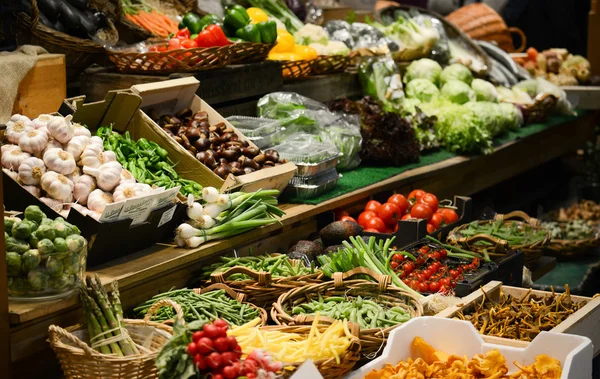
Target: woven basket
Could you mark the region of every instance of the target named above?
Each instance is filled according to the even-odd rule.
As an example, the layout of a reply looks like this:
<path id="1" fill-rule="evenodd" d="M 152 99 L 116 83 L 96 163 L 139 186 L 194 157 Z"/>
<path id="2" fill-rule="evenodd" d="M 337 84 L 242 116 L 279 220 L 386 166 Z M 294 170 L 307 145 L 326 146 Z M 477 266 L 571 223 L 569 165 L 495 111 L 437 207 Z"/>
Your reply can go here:
<path id="1" fill-rule="evenodd" d="M 248 302 L 270 311 L 273 305 L 281 295 L 289 291 L 306 285 L 322 283 L 322 273 L 318 272 L 308 275 L 303 275 L 290 277 L 272 278 L 270 273 L 266 272 L 257 272 L 241 266 L 237 266 L 223 272 L 212 273 L 210 283 L 224 283 L 239 293 L 245 295 Z M 232 274 L 243 274 L 253 278 L 245 280 L 227 280 Z M 300 260 L 289 260 L 292 265 L 302 264 Z"/>
<path id="2" fill-rule="evenodd" d="M 89 338 L 86 327 L 82 325 L 76 325 L 64 329 L 54 324 L 49 327 L 49 342 L 59 361 L 65 378 L 84 379 L 103 378 L 144 379 L 158 378 L 158 371 L 155 365 L 155 360 L 164 344 L 169 340 L 173 333 L 172 328 L 166 325 L 146 320 L 138 320 L 124 319 L 123 322 L 125 327 L 132 339 L 138 346 L 138 350 L 146 350 L 139 354 L 123 357 L 118 357 L 113 354 L 103 354 L 91 348 L 86 342 Z M 153 312 L 161 306 L 168 305 L 172 306 L 176 309 L 178 317 L 183 317 L 180 306 L 167 300 L 162 300 L 155 304 L 156 308 L 148 309 Z"/>
<path id="3" fill-rule="evenodd" d="M 336 73 L 344 71 L 351 61 L 351 56 L 332 55 L 330 56 L 320 56 L 314 59 L 309 61 L 311 69 L 311 75 L 324 75 Z"/>
<path id="4" fill-rule="evenodd" d="M 39 9 L 36 0 L 31 0 L 32 8 L 32 17 L 24 13 L 18 13 L 18 25 L 19 27 L 17 35 L 18 43 L 23 44 L 27 43 L 41 46 L 51 53 L 64 54 L 68 71 L 68 78 L 76 78 L 81 72 L 93 63 L 101 64 L 105 61 L 106 57 L 105 51 L 103 46 L 91 40 L 71 36 L 65 33 L 60 32 L 42 24 L 39 20 Z M 116 43 L 118 39 L 118 34 L 116 29 L 110 18 L 107 18 L 108 28 L 105 30 L 109 40 Z M 101 2 L 91 1 L 91 5 L 104 12 Z"/>
<path id="5" fill-rule="evenodd" d="M 522 111 L 524 118 L 524 124 L 539 123 L 544 122 L 555 108 L 558 100 L 556 96 L 546 93 L 544 93 L 539 95 L 534 99 L 534 103 L 527 105 L 522 107 Z"/>
<path id="6" fill-rule="evenodd" d="M 355 336 L 346 352 L 339 357 L 340 361 L 339 363 L 333 358 L 315 361 L 312 362 L 322 375 L 324 379 L 339 379 L 343 377 L 352 370 L 361 357 L 361 344 L 358 337 L 359 333 L 358 325 L 349 323 L 350 333 Z M 261 330 L 277 331 L 282 333 L 309 334 L 312 326 L 302 325 L 295 325 L 293 326 L 269 326 L 261 327 Z M 289 377 L 305 362 L 295 363 L 284 362 L 284 377 Z M 319 332 L 324 332 L 328 325 L 322 325 L 318 326 Z"/>
<path id="7" fill-rule="evenodd" d="M 165 74 L 179 72 L 191 72 L 211 70 L 224 67 L 230 63 L 230 49 L 227 45 L 222 47 L 198 48 L 182 49 L 160 52 L 149 51 L 144 53 L 134 52 L 108 51 L 109 58 L 115 64 L 118 71 L 124 73 L 159 74 Z"/>
<path id="8" fill-rule="evenodd" d="M 249 42 L 241 42 L 230 45 L 231 60 L 231 64 L 242 63 L 260 62 L 265 60 L 271 50 L 275 45 L 273 44 L 268 44 L 260 43 L 260 44 Z"/>
<path id="9" fill-rule="evenodd" d="M 524 255 L 526 265 L 533 263 L 541 257 L 544 250 L 550 240 L 550 234 L 547 232 L 546 238 L 538 243 L 527 245 L 509 245 L 508 241 L 485 234 L 478 234 L 474 236 L 466 237 L 461 235 L 461 231 L 467 228 L 471 224 L 467 223 L 453 229 L 449 234 L 447 238 L 448 243 L 452 245 L 458 245 L 472 251 L 482 254 L 485 249 L 491 257 L 499 257 L 504 256 L 509 250 L 521 250 Z M 527 226 L 537 230 L 543 230 L 540 225 L 540 221 L 534 218 L 530 217 L 525 213 L 521 211 L 515 211 L 505 215 L 497 214 L 493 220 L 481 220 L 477 222 L 481 225 L 490 224 L 500 219 L 506 222 L 517 223 L 517 225 L 523 227 Z M 490 242 L 493 246 L 484 246 L 475 244 L 479 241 L 485 241 Z"/>
<path id="10" fill-rule="evenodd" d="M 474 3 L 460 8 L 446 16 L 446 20 L 454 24 L 471 38 L 486 41 L 493 41 L 497 43 L 499 47 L 508 52 L 521 52 L 525 50 L 527 41 L 524 32 L 516 27 L 508 27 L 500 15 L 495 10 L 483 3 Z M 518 35 L 521 42 L 519 48 L 515 49 L 512 34 Z"/>
<path id="11" fill-rule="evenodd" d="M 295 306 L 312 301 L 320 295 L 324 298 L 335 296 L 351 297 L 358 296 L 367 297 L 390 307 L 395 306 L 404 308 L 410 313 L 411 317 L 417 317 L 423 315 L 423 308 L 418 298 L 404 290 L 391 285 L 391 277 L 378 274 L 367 268 L 359 267 L 344 273 L 334 273 L 331 281 L 306 286 L 292 290 L 280 296 L 271 311 L 271 319 L 279 325 L 304 325 L 312 323 L 314 317 L 303 315 L 294 316 L 289 313 Z M 360 329 L 361 353 L 371 359 L 381 350 L 390 332 L 400 325 L 384 328 Z M 378 282 L 360 279 L 349 279 L 356 275 L 368 275 Z M 324 323 L 332 323 L 333 319 L 325 317 L 318 317 Z"/>
<path id="12" fill-rule="evenodd" d="M 587 255 L 591 250 L 600 246 L 600 234 L 595 230 L 593 236 L 588 238 L 575 240 L 573 239 L 551 239 L 544 252 L 544 255 L 554 256 L 555 257 L 565 259 L 578 258 Z M 588 222 L 593 228 L 597 228 L 599 223 Z M 557 221 L 561 227 L 565 226 L 568 222 L 564 222 Z"/>
<path id="13" fill-rule="evenodd" d="M 298 61 L 280 61 L 282 68 L 282 75 L 284 79 L 297 79 L 304 78 L 310 75 L 311 71 L 311 66 L 310 61 L 304 60 Z"/>

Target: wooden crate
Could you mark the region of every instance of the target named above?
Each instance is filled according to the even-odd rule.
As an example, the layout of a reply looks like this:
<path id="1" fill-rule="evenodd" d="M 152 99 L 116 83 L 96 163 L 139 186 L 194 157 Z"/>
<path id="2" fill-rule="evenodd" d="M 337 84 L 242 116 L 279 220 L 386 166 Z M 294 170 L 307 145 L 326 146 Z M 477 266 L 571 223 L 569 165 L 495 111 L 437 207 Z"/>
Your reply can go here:
<path id="1" fill-rule="evenodd" d="M 66 96 L 66 72 L 65 55 L 61 54 L 45 54 L 39 56 L 35 65 L 22 81 L 19 86 L 17 94 L 13 107 L 13 113 L 17 113 L 22 114 L 30 118 L 34 118 L 43 113 L 52 113 L 58 110 Z"/>
<path id="2" fill-rule="evenodd" d="M 590 338 L 594 346 L 594 355 L 597 356 L 600 352 L 600 297 L 593 298 L 571 295 L 571 299 L 576 303 L 587 302 L 587 304 L 551 330 L 550 332 L 574 334 L 584 336 Z M 501 282 L 495 281 L 491 281 L 482 288 L 463 298 L 461 302 L 448 308 L 436 315 L 436 317 L 453 318 L 458 311 L 463 311 L 473 304 L 483 301 L 483 290 L 489 299 L 494 301 L 498 300 L 501 292 L 507 295 L 511 295 L 518 297 L 525 295 L 530 289 L 507 286 L 503 286 Z M 484 336 L 484 340 L 488 342 L 511 346 L 521 347 L 526 346 L 528 342 L 508 339 L 491 336 Z M 545 291 L 532 290 L 531 293 L 540 296 L 546 296 L 552 293 Z"/>

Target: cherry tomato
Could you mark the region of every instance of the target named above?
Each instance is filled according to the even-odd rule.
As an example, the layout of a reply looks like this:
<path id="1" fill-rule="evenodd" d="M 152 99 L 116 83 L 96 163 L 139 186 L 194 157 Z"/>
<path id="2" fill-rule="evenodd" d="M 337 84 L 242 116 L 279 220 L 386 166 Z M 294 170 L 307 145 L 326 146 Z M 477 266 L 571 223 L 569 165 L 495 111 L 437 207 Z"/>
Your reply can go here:
<path id="1" fill-rule="evenodd" d="M 423 257 L 417 257 L 415 264 L 418 266 L 420 266 L 424 264 L 425 260 Z"/>
<path id="2" fill-rule="evenodd" d="M 392 255 L 392 260 L 399 262 L 401 262 L 405 260 L 405 257 L 401 254 L 397 254 L 399 253 Z"/>
<path id="3" fill-rule="evenodd" d="M 382 205 L 381 203 L 375 200 L 370 200 L 366 205 L 364 210 L 367 211 L 372 211 L 376 213 L 378 213 Z"/>
<path id="4" fill-rule="evenodd" d="M 393 194 L 387 201 L 388 203 L 392 203 L 398 206 L 403 214 L 406 211 L 410 205 L 407 199 L 401 194 Z"/>
<path id="5" fill-rule="evenodd" d="M 181 47 L 186 48 L 194 48 L 198 47 L 198 45 L 196 41 L 188 39 L 181 39 Z"/>
<path id="6" fill-rule="evenodd" d="M 408 220 L 414 218 L 408 213 L 406 214 L 403 216 L 402 216 L 401 220 Z"/>
<path id="7" fill-rule="evenodd" d="M 437 261 L 439 261 L 441 259 L 441 255 L 438 251 L 431 253 L 431 258 Z"/>
<path id="8" fill-rule="evenodd" d="M 429 288 L 428 284 L 423 282 L 419 283 L 418 284 L 418 291 L 421 292 L 427 292 Z"/>
<path id="9" fill-rule="evenodd" d="M 453 279 L 456 279 L 459 275 L 460 277 L 460 272 L 456 270 L 450 270 L 449 273 Z"/>
<path id="10" fill-rule="evenodd" d="M 171 38 L 168 42 L 168 49 L 171 50 L 177 49 L 181 48 L 181 40 L 177 38 Z"/>
<path id="11" fill-rule="evenodd" d="M 430 223 L 437 229 L 439 229 L 442 225 L 444 221 L 443 215 L 441 213 L 435 212 L 432 217 L 429 223 Z"/>
<path id="12" fill-rule="evenodd" d="M 423 282 L 427 280 L 427 278 L 423 273 L 419 273 L 418 275 L 417 273 L 417 279 L 419 282 Z"/>
<path id="13" fill-rule="evenodd" d="M 425 219 L 429 221 L 433 215 L 433 212 L 429 206 L 425 204 L 424 204 L 419 203 L 414 205 L 411 209 L 411 211 L 410 215 L 415 218 Z"/>
<path id="14" fill-rule="evenodd" d="M 420 283 L 416 280 L 411 280 L 409 285 L 412 289 L 417 290 L 418 290 L 419 284 Z"/>
<path id="15" fill-rule="evenodd" d="M 433 264 L 429 265 L 431 266 L 428 266 L 427 270 L 431 272 L 432 274 L 432 275 L 438 272 L 439 268 L 437 265 Z"/>
<path id="16" fill-rule="evenodd" d="M 385 224 L 381 218 L 377 217 L 373 217 L 367 221 L 366 227 L 370 229 L 375 229 L 381 232 L 383 232 L 386 228 Z"/>
<path id="17" fill-rule="evenodd" d="M 435 232 L 436 230 L 435 226 L 429 223 L 427 225 L 427 230 L 428 234 L 431 234 Z"/>
<path id="18" fill-rule="evenodd" d="M 392 203 L 386 203 L 381 205 L 378 212 L 377 211 L 378 216 L 382 219 L 387 226 L 394 226 L 402 218 L 403 214 L 400 208 L 396 205 Z"/>
<path id="19" fill-rule="evenodd" d="M 367 223 L 371 218 L 376 217 L 377 217 L 376 213 L 371 211 L 364 211 L 359 215 L 358 220 L 359 225 L 360 225 L 364 228 L 366 228 Z"/>
<path id="20" fill-rule="evenodd" d="M 364 232 L 371 233 L 380 233 L 380 231 L 376 229 L 368 228 L 367 228 L 363 230 Z"/>
<path id="21" fill-rule="evenodd" d="M 418 250 L 424 254 L 426 254 L 430 251 L 430 247 L 426 245 L 422 245 L 424 246 L 421 246 Z"/>
<path id="22" fill-rule="evenodd" d="M 450 281 L 450 287 L 455 288 L 456 288 L 456 281 Z"/>
<path id="23" fill-rule="evenodd" d="M 446 294 L 450 292 L 449 287 L 450 286 L 444 285 L 440 285 L 439 292 L 443 294 Z"/>
<path id="24" fill-rule="evenodd" d="M 393 269 L 397 269 L 400 265 L 401 264 L 397 261 L 394 261 L 390 262 L 390 267 Z"/>
<path id="25" fill-rule="evenodd" d="M 435 293 L 437 293 L 440 289 L 441 286 L 439 282 L 431 282 L 429 285 L 429 291 Z"/>
<path id="26" fill-rule="evenodd" d="M 447 251 L 445 249 L 441 249 L 437 252 L 439 253 L 441 258 L 443 259 L 447 257 Z"/>
<path id="27" fill-rule="evenodd" d="M 403 270 L 408 274 L 409 274 L 414 270 L 415 266 L 413 262 L 408 262 L 403 265 Z"/>
<path id="28" fill-rule="evenodd" d="M 349 216 L 349 213 L 346 211 L 342 209 L 336 209 L 334 212 L 335 221 L 336 220 L 341 220 L 341 218 L 345 216 Z"/>
<path id="29" fill-rule="evenodd" d="M 449 286 L 450 284 L 450 279 L 446 277 L 447 278 L 442 278 L 437 282 L 442 286 Z"/>
<path id="30" fill-rule="evenodd" d="M 436 212 L 438 208 L 438 200 L 436 196 L 430 193 L 426 193 L 417 201 L 420 203 L 426 204 L 427 205 L 431 208 L 433 212 Z"/>
<path id="31" fill-rule="evenodd" d="M 438 211 L 443 215 L 445 224 L 451 224 L 457 221 L 458 221 L 459 217 L 455 210 L 450 208 L 442 208 Z"/>
<path id="32" fill-rule="evenodd" d="M 342 221 L 345 221 L 357 223 L 357 221 L 352 217 L 347 215 L 342 217 L 338 220 Z"/>
<path id="33" fill-rule="evenodd" d="M 408 196 L 408 200 L 412 202 L 413 203 L 419 201 L 421 198 L 426 192 L 420 189 L 416 189 L 412 191 L 411 191 L 409 195 Z"/>
<path id="34" fill-rule="evenodd" d="M 402 279 L 406 278 L 406 272 L 402 271 L 399 273 L 399 278 Z"/>

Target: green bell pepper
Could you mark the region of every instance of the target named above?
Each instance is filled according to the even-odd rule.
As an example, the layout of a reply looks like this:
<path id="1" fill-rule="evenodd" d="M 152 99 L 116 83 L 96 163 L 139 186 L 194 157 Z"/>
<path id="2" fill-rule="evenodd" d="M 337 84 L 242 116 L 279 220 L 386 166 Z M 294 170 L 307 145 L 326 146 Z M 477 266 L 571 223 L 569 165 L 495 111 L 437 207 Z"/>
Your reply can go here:
<path id="1" fill-rule="evenodd" d="M 244 27 L 237 30 L 236 35 L 237 37 L 242 39 L 246 41 L 257 43 L 261 43 L 261 34 L 258 26 L 254 24 L 249 24 Z"/>
<path id="2" fill-rule="evenodd" d="M 184 16 L 182 20 L 182 23 L 187 27 L 190 32 L 190 34 L 196 34 L 200 32 L 201 30 L 202 17 L 197 14 L 193 12 L 187 12 Z"/>
<path id="3" fill-rule="evenodd" d="M 275 43 L 277 36 L 277 26 L 275 21 L 264 21 L 257 24 L 259 30 L 262 43 L 271 44 Z"/>
<path id="4" fill-rule="evenodd" d="M 235 6 L 228 7 L 225 12 L 224 22 L 224 26 L 229 30 L 236 30 L 243 28 L 250 23 L 250 18 L 245 8 L 239 5 L 233 5 Z"/>
<path id="5" fill-rule="evenodd" d="M 222 19 L 219 17 L 215 15 L 210 14 L 203 17 L 200 22 L 200 31 L 204 30 L 207 26 L 214 24 L 221 26 L 223 25 Z M 197 33 L 193 33 L 191 34 L 195 34 Z"/>

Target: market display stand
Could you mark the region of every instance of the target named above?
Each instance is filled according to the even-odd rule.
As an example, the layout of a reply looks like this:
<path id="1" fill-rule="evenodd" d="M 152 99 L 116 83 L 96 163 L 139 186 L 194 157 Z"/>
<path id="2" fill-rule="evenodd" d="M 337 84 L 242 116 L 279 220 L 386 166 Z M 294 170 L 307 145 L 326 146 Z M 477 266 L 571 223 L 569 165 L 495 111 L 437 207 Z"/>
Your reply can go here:
<path id="1" fill-rule="evenodd" d="M 247 254 L 251 248 L 255 254 L 283 251 L 291 244 L 317 230 L 318 216 L 340 207 L 349 207 L 372 196 L 386 196 L 394 191 L 406 193 L 415 188 L 419 187 L 449 198 L 455 194 L 468 195 L 473 194 L 561 156 L 580 147 L 592 134 L 594 123 L 594 114 L 587 114 L 579 118 L 551 127 L 529 137 L 501 145 L 492 155 L 472 157 L 457 157 L 409 171 L 380 182 L 316 205 L 281 204 L 286 214 L 279 224 L 270 225 L 245 234 L 224 240 L 208 243 L 196 249 L 181 249 L 168 245 L 158 245 L 97 267 L 91 267 L 88 271 L 98 273 L 105 284 L 118 280 L 124 308 L 129 309 L 156 294 L 174 287 L 182 287 L 212 258 L 231 253 L 234 248 L 238 254 Z M 47 302 L 14 302 L 9 305 L 11 360 L 18 363 L 13 367 L 26 367 L 25 358 L 49 350 L 45 341 L 49 324 L 72 325 L 80 322 L 81 315 L 77 297 L 73 296 L 62 300 Z M 540 270 L 547 270 L 547 266 L 553 264 L 551 260 L 540 264 Z"/>

